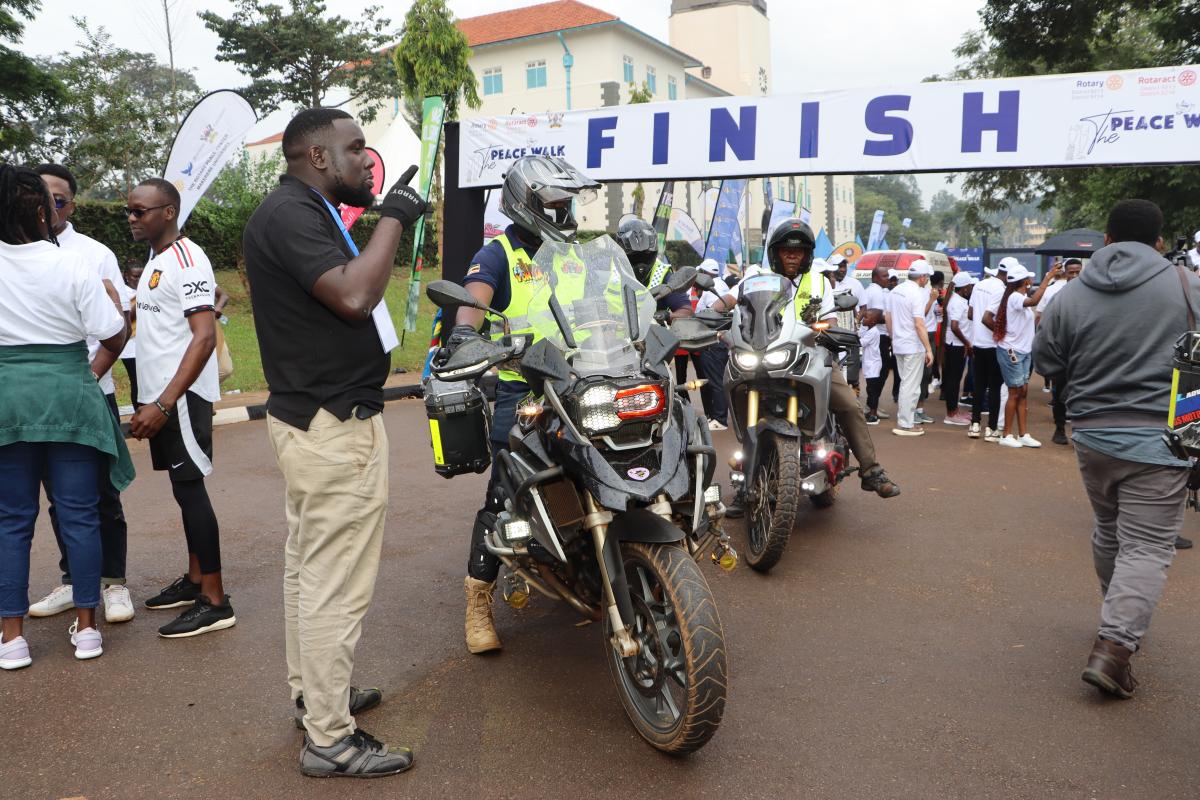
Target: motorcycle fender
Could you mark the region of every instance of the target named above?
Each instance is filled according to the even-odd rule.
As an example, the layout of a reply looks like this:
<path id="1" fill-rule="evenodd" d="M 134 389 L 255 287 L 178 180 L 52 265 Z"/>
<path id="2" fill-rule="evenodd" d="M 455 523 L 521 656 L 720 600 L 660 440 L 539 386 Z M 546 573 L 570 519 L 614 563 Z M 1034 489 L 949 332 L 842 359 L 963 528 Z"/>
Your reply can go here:
<path id="1" fill-rule="evenodd" d="M 757 426 L 760 434 L 764 431 L 770 431 L 780 436 L 792 438 L 799 440 L 802 435 L 801 429 L 783 419 L 770 417 L 760 420 Z"/>
<path id="2" fill-rule="evenodd" d="M 636 509 L 616 515 L 608 530 L 609 536 L 619 541 L 666 544 L 680 541 L 685 537 L 685 532 L 664 518 L 645 509 Z"/>

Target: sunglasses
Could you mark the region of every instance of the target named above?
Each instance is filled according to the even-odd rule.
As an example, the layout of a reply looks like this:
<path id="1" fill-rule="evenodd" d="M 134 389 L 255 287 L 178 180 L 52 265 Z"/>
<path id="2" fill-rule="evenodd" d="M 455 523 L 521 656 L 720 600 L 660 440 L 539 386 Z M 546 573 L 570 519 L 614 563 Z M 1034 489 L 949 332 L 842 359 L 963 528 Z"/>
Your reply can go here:
<path id="1" fill-rule="evenodd" d="M 142 209 L 125 206 L 124 211 L 127 216 L 132 216 L 136 219 L 140 219 L 147 213 L 153 210 L 164 208 L 173 204 L 162 204 L 162 205 L 150 207 Z"/>

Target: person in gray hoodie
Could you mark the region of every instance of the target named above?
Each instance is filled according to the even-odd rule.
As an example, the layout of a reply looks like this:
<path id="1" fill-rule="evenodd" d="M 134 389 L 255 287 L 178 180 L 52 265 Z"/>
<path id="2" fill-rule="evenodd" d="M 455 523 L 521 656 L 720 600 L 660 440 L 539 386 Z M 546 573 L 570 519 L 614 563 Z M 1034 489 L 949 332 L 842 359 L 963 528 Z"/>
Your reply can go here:
<path id="1" fill-rule="evenodd" d="M 1136 652 L 1164 586 L 1182 524 L 1189 464 L 1173 457 L 1162 440 L 1170 401 L 1175 339 L 1195 325 L 1196 309 L 1200 309 L 1200 277 L 1172 265 L 1161 255 L 1163 214 L 1155 204 L 1140 199 L 1117 202 L 1109 214 L 1104 247 L 1097 250 L 1079 278 L 1066 285 L 1047 309 L 1035 338 L 1034 353 L 1039 369 L 1057 385 L 1061 380 L 1083 483 L 1094 513 L 1093 558 L 1103 597 L 1099 632 L 1081 679 L 1107 693 L 1127 699 L 1137 686 L 1130 669 L 1130 657 Z"/>

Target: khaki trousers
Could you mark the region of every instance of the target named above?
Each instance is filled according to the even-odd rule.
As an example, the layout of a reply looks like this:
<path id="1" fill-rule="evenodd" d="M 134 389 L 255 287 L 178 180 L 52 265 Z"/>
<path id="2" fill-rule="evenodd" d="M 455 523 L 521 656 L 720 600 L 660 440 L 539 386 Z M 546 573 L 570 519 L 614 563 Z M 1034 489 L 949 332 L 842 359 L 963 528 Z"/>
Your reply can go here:
<path id="1" fill-rule="evenodd" d="M 355 648 L 374 590 L 381 550 L 388 495 L 388 444 L 381 414 L 361 421 L 353 416 L 344 423 L 322 408 L 306 432 L 268 416 L 269 433 L 286 486 L 286 515 L 289 532 L 285 548 L 284 597 L 288 681 L 293 699 L 303 695 L 306 707 L 305 728 L 315 745 L 327 747 L 357 729 L 348 709 Z"/>
<path id="2" fill-rule="evenodd" d="M 835 364 L 832 373 L 829 403 L 859 465 L 860 473 L 876 465 L 876 453 L 863 411 L 858 404 L 858 398 L 847 382 L 840 368 Z"/>

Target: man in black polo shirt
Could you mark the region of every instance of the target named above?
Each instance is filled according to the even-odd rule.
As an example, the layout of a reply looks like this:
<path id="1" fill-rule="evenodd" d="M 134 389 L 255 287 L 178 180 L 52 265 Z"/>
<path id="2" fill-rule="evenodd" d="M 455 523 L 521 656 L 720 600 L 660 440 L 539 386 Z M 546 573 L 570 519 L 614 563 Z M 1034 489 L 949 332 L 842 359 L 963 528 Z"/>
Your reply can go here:
<path id="1" fill-rule="evenodd" d="M 285 552 L 284 596 L 288 681 L 306 737 L 299 761 L 304 775 L 370 777 L 399 773 L 412 765 L 412 753 L 405 747 L 393 751 L 357 727 L 353 715 L 380 702 L 380 691 L 351 688 L 354 652 L 377 576 L 388 497 L 388 443 L 380 413 L 396 333 L 382 301 L 404 226 L 421 217 L 427 205 L 407 183 L 417 168 L 409 169 L 379 205 L 381 220 L 361 254 L 340 222 L 337 203 L 363 207 L 374 203 L 371 161 L 361 129 L 347 112 L 318 108 L 301 111 L 286 127 L 282 144 L 288 172 L 250 218 L 244 233 L 244 253 L 264 371 L 270 390 L 268 405 L 270 435 L 286 485 L 286 515 L 289 531 Z"/>

